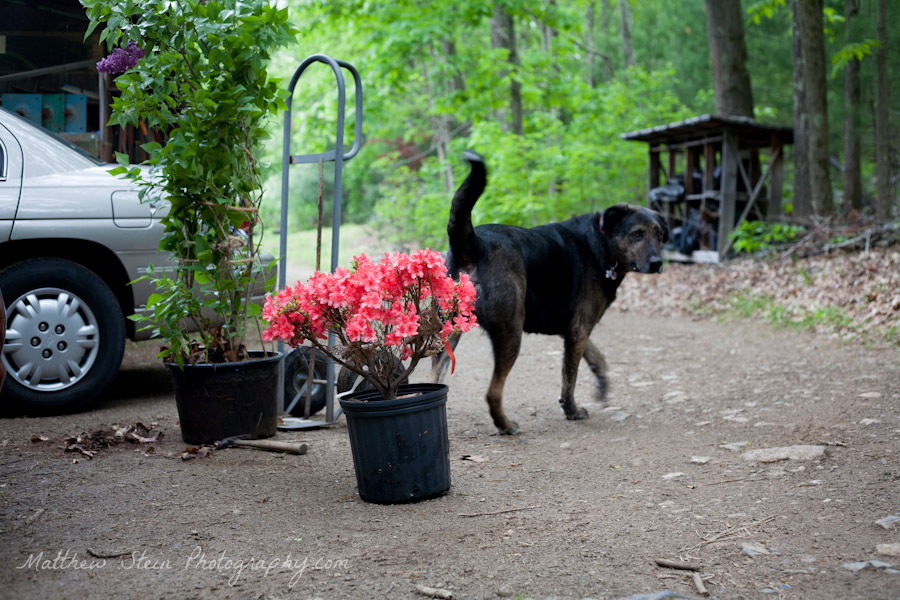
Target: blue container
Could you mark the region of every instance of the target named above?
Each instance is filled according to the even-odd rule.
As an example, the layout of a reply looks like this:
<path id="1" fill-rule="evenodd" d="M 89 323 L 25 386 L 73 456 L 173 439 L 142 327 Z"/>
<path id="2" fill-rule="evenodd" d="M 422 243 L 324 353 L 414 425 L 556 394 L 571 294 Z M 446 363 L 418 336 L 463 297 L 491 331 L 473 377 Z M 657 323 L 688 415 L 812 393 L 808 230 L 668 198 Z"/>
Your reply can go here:
<path id="1" fill-rule="evenodd" d="M 422 383 L 401 385 L 396 400 L 382 400 L 378 390 L 357 391 L 339 400 L 346 417 L 360 497 L 365 501 L 382 504 L 391 504 L 417 501 L 441 495 L 450 488 L 449 442 L 446 415 L 447 385 Z"/>

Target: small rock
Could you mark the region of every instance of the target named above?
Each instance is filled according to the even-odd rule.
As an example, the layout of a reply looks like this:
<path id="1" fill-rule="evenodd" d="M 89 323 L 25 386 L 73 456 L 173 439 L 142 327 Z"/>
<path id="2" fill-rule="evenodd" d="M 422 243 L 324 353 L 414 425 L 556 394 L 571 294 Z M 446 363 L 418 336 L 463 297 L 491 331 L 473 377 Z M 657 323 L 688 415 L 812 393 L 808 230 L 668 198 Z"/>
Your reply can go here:
<path id="1" fill-rule="evenodd" d="M 564 442 L 558 446 L 562 449 L 568 449 L 572 447 L 572 444 L 568 442 Z"/>
<path id="2" fill-rule="evenodd" d="M 870 418 L 864 418 L 859 421 L 859 424 L 865 426 L 882 423 L 880 419 Z"/>
<path id="3" fill-rule="evenodd" d="M 871 561 L 866 561 L 847 563 L 840 565 L 844 568 L 854 572 L 858 572 L 869 567 L 878 569 L 879 568 L 889 569 L 893 568 L 893 564 L 877 560 L 869 560 Z"/>
<path id="4" fill-rule="evenodd" d="M 878 544 L 876 547 L 876 553 L 883 555 L 896 557 L 900 557 L 900 543 L 888 543 L 886 544 Z"/>
<path id="5" fill-rule="evenodd" d="M 710 425 L 712 423 L 709 421 L 700 421 L 695 423 L 695 426 L 702 427 Z"/>
<path id="6" fill-rule="evenodd" d="M 611 421 L 617 422 L 621 422 L 627 419 L 631 416 L 631 413 L 621 411 L 617 412 L 610 413 L 608 417 Z"/>
<path id="7" fill-rule="evenodd" d="M 758 462 L 763 463 L 776 462 L 784 460 L 798 460 L 803 461 L 821 458 L 825 455 L 826 447 L 818 445 L 800 445 L 796 446 L 771 448 L 750 450 L 743 454 L 744 459 L 749 462 Z"/>
<path id="8" fill-rule="evenodd" d="M 506 598 L 513 597 L 515 593 L 513 589 L 510 585 L 505 584 L 500 587 L 496 592 L 497 597 Z"/>
<path id="9" fill-rule="evenodd" d="M 749 543 L 743 543 L 742 546 L 742 552 L 752 557 L 760 555 L 767 555 L 771 553 L 763 546 L 759 544 Z"/>
<path id="10" fill-rule="evenodd" d="M 875 523 L 883 528 L 887 530 L 893 530 L 900 525 L 900 516 L 892 515 L 878 520 Z"/>
<path id="11" fill-rule="evenodd" d="M 743 442 L 738 442 L 722 444 L 718 447 L 727 450 L 731 450 L 733 451 L 742 450 L 750 446 L 750 441 L 745 441 Z"/>
<path id="12" fill-rule="evenodd" d="M 668 404 L 674 404 L 683 402 L 686 400 L 686 396 L 684 392 L 679 390 L 674 390 L 664 394 L 662 399 Z"/>
<path id="13" fill-rule="evenodd" d="M 684 476 L 685 474 L 682 472 L 672 472 L 674 473 L 669 473 L 661 477 L 663 478 L 661 479 L 668 480 L 679 478 Z"/>
<path id="14" fill-rule="evenodd" d="M 749 421 L 747 417 L 736 415 L 726 415 L 722 417 L 724 420 L 736 423 L 745 423 Z"/>
<path id="15" fill-rule="evenodd" d="M 858 395 L 859 398 L 874 399 L 881 398 L 882 394 L 878 392 L 872 392 L 874 391 L 870 392 L 865 392 Z"/>
<path id="16" fill-rule="evenodd" d="M 702 456 L 693 456 L 690 458 L 690 462 L 694 464 L 706 464 L 711 461 L 710 457 Z"/>

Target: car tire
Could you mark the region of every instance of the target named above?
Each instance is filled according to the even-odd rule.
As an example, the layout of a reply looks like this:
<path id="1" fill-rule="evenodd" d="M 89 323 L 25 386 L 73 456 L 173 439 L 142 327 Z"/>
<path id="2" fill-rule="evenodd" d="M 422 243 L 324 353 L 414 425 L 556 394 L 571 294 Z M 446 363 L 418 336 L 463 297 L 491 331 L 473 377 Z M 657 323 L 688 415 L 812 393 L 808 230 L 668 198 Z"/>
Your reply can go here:
<path id="1" fill-rule="evenodd" d="M 60 259 L 43 258 L 20 262 L 0 272 L 0 285 L 7 303 L 6 339 L 2 349 L 2 360 L 8 372 L 5 384 L 0 392 L 0 407 L 19 415 L 54 414 L 73 412 L 87 408 L 103 393 L 116 376 L 124 354 L 125 326 L 122 310 L 109 286 L 96 274 L 77 263 Z"/>

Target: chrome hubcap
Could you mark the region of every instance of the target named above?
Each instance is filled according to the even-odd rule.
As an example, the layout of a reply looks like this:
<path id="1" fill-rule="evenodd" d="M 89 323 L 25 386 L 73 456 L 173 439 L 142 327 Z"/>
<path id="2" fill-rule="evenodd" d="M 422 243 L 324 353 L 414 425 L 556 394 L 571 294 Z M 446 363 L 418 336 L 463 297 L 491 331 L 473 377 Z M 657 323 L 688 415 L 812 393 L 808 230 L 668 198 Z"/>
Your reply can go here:
<path id="1" fill-rule="evenodd" d="M 99 328 L 97 319 L 86 303 L 70 292 L 56 288 L 42 288 L 31 291 L 16 299 L 8 307 L 6 340 L 3 348 L 2 357 L 10 377 L 29 389 L 44 392 L 58 391 L 70 387 L 87 375 L 96 360 L 99 350 Z"/>

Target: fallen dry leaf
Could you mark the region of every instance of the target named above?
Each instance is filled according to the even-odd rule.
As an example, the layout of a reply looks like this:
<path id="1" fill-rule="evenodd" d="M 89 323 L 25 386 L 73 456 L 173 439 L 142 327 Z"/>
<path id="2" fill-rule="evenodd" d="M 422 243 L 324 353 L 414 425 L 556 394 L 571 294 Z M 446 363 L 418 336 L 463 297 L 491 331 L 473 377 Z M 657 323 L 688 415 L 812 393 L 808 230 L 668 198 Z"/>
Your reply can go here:
<path id="1" fill-rule="evenodd" d="M 190 460 L 194 458 L 205 458 L 211 455 L 215 447 L 203 445 L 199 447 L 188 447 L 183 450 L 181 454 L 181 460 Z"/>
<path id="2" fill-rule="evenodd" d="M 895 245 L 885 248 L 872 247 L 869 251 L 837 251 L 802 258 L 780 255 L 765 259 L 737 258 L 714 265 L 669 262 L 661 274 L 652 276 L 630 276 L 621 284 L 614 308 L 643 314 L 709 316 L 733 310 L 737 296 L 762 299 L 762 305 L 779 305 L 783 319 L 807 323 L 819 330 L 840 335 L 851 333 L 871 333 L 878 337 L 893 336 L 896 344 L 900 327 L 900 265 L 900 252 Z"/>
<path id="3" fill-rule="evenodd" d="M 466 461 L 474 462 L 478 463 L 487 462 L 490 460 L 488 458 L 478 455 L 473 455 L 465 454 L 461 456 L 461 460 Z"/>

